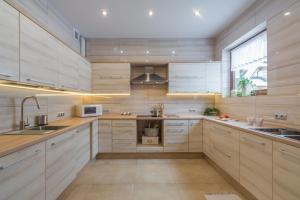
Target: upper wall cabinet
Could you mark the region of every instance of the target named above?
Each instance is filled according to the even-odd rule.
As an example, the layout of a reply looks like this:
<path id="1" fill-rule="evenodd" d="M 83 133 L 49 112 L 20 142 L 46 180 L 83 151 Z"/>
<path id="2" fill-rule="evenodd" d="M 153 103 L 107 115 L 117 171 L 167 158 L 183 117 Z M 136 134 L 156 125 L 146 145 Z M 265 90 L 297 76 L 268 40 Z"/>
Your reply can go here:
<path id="1" fill-rule="evenodd" d="M 92 66 L 92 91 L 96 93 L 130 93 L 130 64 L 128 63 L 93 63 Z"/>
<path id="2" fill-rule="evenodd" d="M 221 84 L 220 77 L 221 77 L 220 72 L 220 63 L 169 63 L 169 93 L 201 93 L 216 92 L 220 92 L 220 87 L 221 89 L 220 82 Z"/>
<path id="3" fill-rule="evenodd" d="M 84 59 L 80 57 L 78 59 L 78 64 L 79 82 L 79 89 L 83 91 L 91 91 L 91 74 L 92 74 L 91 70 L 91 66 L 89 62 Z"/>
<path id="4" fill-rule="evenodd" d="M 3 1 L 0 1 L 0 79 L 12 80 L 17 81 L 19 80 L 19 13 L 13 8 L 9 5 Z"/>
<path id="5" fill-rule="evenodd" d="M 20 15 L 20 81 L 22 82 L 39 85 L 44 85 L 52 87 L 57 87 L 58 80 L 59 66 L 58 53 L 55 45 L 56 41 L 50 34 L 23 15 Z"/>

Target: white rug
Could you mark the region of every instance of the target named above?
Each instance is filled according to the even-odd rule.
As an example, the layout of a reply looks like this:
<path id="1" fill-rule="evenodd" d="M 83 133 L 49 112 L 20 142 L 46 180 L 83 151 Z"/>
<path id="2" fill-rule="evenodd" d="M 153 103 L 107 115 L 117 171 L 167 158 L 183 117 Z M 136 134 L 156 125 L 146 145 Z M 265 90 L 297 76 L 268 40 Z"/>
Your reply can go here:
<path id="1" fill-rule="evenodd" d="M 239 198 L 240 197 L 234 194 L 209 194 L 205 195 L 206 200 L 242 200 Z"/>

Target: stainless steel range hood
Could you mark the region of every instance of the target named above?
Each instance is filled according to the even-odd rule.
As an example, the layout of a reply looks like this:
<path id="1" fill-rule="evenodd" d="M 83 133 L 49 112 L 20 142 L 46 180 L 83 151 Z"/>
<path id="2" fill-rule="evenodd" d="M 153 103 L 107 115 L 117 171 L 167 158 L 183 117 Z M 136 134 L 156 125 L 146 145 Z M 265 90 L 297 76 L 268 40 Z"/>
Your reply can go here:
<path id="1" fill-rule="evenodd" d="M 154 73 L 154 67 L 145 67 L 145 73 L 131 80 L 131 84 L 138 85 L 158 85 L 165 84 L 169 81 L 164 78 Z"/>

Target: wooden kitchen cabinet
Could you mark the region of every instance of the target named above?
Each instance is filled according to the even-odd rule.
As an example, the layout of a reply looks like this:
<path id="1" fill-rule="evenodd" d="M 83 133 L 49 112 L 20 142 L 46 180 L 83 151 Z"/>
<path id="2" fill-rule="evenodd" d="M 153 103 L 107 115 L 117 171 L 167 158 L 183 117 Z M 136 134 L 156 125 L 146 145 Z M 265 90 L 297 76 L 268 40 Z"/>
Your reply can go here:
<path id="1" fill-rule="evenodd" d="M 189 152 L 202 152 L 203 150 L 203 131 L 202 120 L 189 120 L 189 132 L 188 136 L 189 142 Z"/>
<path id="2" fill-rule="evenodd" d="M 92 72 L 91 69 L 91 65 L 88 61 L 83 58 L 79 56 L 78 57 L 78 66 L 79 86 L 79 90 L 90 92 L 91 90 L 91 82 L 92 84 L 91 76 Z"/>
<path id="3" fill-rule="evenodd" d="M 207 92 L 213 93 L 220 92 L 221 86 L 221 70 L 220 63 L 214 62 L 210 63 L 169 63 L 169 85 L 168 92 L 171 93 L 209 93 Z"/>
<path id="4" fill-rule="evenodd" d="M 211 134 L 213 126 L 214 123 L 206 120 L 204 120 L 203 125 L 203 151 L 209 158 L 213 160 L 213 148 L 212 146 L 213 142 L 212 144 Z"/>
<path id="5" fill-rule="evenodd" d="M 59 57 L 58 51 L 55 45 L 56 39 L 43 29 L 26 17 L 20 13 L 20 81 L 26 83 L 53 87 L 57 87 L 58 82 L 59 64 L 58 55 Z"/>
<path id="6" fill-rule="evenodd" d="M 273 153 L 272 145 L 272 141 L 261 137 L 246 133 L 242 132 L 240 134 L 240 184 L 242 185 L 258 199 L 261 200 L 272 200 L 272 151 Z"/>
<path id="7" fill-rule="evenodd" d="M 113 139 L 112 143 L 113 147 L 112 148 L 113 152 L 123 153 L 128 152 L 136 152 L 137 140 L 137 127 L 136 129 L 137 124 L 136 120 L 113 120 L 112 123 L 112 139 Z"/>
<path id="8" fill-rule="evenodd" d="M 24 149 L 11 154 L 0 158 L 0 196 L 0 200 L 13 200 L 22 199 L 41 200 L 45 200 L 45 143 L 43 142 Z"/>
<path id="9" fill-rule="evenodd" d="M 67 187 L 76 177 L 76 148 L 75 144 L 76 130 L 73 130 L 58 136 L 51 139 L 46 142 L 46 200 L 55 200 Z"/>
<path id="10" fill-rule="evenodd" d="M 300 149 L 295 147 L 277 142 L 273 142 L 273 196 L 273 200 L 300 200 L 300 192 L 299 188 L 300 184 Z"/>
<path id="11" fill-rule="evenodd" d="M 110 120 L 99 120 L 99 152 L 101 153 L 112 152 L 112 121 Z"/>
<path id="12" fill-rule="evenodd" d="M 97 158 L 96 157 L 97 153 L 98 155 L 99 149 L 99 122 L 100 121 L 96 120 L 92 122 L 91 140 L 91 159 Z"/>
<path id="13" fill-rule="evenodd" d="M 188 132 L 189 134 L 188 120 L 165 120 L 164 123 L 164 151 L 167 152 L 188 152 Z"/>
<path id="14" fill-rule="evenodd" d="M 9 5 L 4 1 L 0 1 L 0 79 L 19 81 L 19 12 Z"/>
<path id="15" fill-rule="evenodd" d="M 95 93 L 130 93 L 130 64 L 128 63 L 93 63 L 92 66 L 92 91 Z"/>
<path id="16" fill-rule="evenodd" d="M 210 145 L 209 149 L 212 160 L 218 164 L 221 168 L 234 178 L 234 179 L 239 180 L 239 164 L 240 166 L 239 159 L 239 131 L 222 125 L 216 124 L 212 124 L 210 128 Z"/>

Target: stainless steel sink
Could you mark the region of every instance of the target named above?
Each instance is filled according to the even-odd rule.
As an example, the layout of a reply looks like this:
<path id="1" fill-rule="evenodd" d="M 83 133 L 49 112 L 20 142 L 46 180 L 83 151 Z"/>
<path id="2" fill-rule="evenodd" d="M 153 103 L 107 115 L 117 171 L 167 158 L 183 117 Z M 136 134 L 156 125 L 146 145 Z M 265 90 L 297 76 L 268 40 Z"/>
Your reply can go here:
<path id="1" fill-rule="evenodd" d="M 58 130 L 68 127 L 66 126 L 43 126 L 39 127 L 32 127 L 28 129 L 13 131 L 1 134 L 4 135 L 43 135 L 48 134 L 57 130 Z"/>
<path id="2" fill-rule="evenodd" d="M 300 131 L 295 130 L 291 129 L 281 128 L 252 128 L 250 129 L 254 130 L 267 133 L 274 135 L 275 135 L 288 138 L 298 140 L 300 140 Z"/>

